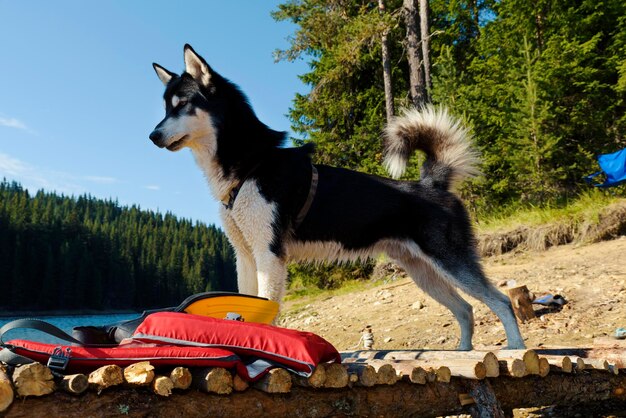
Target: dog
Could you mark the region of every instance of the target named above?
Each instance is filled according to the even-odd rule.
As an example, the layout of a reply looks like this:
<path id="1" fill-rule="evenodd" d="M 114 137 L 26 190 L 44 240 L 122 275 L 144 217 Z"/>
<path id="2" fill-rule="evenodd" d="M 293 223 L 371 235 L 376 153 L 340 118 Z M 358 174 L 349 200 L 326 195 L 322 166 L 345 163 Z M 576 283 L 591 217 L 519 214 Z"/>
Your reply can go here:
<path id="1" fill-rule="evenodd" d="M 206 176 L 213 196 L 221 202 L 220 214 L 224 229 L 235 251 L 239 292 L 264 297 L 280 303 L 285 293 L 288 261 L 345 261 L 363 259 L 385 253 L 408 272 L 415 283 L 452 312 L 461 327 L 459 350 L 471 350 L 474 325 L 472 306 L 458 294 L 456 287 L 485 303 L 501 320 L 505 329 L 509 348 L 524 348 L 524 343 L 509 299 L 492 285 L 484 275 L 476 250 L 470 219 L 461 201 L 453 192 L 453 184 L 477 172 L 478 156 L 472 147 L 467 129 L 444 109 L 428 108 L 409 110 L 389 123 L 384 132 L 385 148 L 384 164 L 394 179 L 402 176 L 411 153 L 421 149 L 426 155 L 420 181 L 401 181 L 330 166 L 311 164 L 312 146 L 284 148 L 285 133 L 272 130 L 258 119 L 241 90 L 214 70 L 188 45 L 184 46 L 185 71 L 178 75 L 155 63 L 153 67 L 165 87 L 164 99 L 166 115 L 149 136 L 154 144 L 173 152 L 188 147 Z"/>

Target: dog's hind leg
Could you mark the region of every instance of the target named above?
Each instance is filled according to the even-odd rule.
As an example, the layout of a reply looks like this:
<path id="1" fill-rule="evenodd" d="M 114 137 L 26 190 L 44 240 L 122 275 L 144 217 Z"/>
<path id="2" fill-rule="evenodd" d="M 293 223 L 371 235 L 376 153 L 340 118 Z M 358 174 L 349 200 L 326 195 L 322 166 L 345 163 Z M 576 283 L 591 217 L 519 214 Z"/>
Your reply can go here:
<path id="1" fill-rule="evenodd" d="M 462 257 L 455 262 L 449 262 L 447 266 L 440 262 L 447 274 L 446 277 L 462 290 L 471 296 L 486 304 L 498 317 L 501 321 L 504 327 L 507 339 L 509 349 L 521 349 L 525 347 L 511 303 L 508 297 L 496 289 L 492 283 L 486 278 L 479 263 L 476 258 L 471 255 L 467 257 Z"/>
<path id="2" fill-rule="evenodd" d="M 410 257 L 404 257 L 401 259 L 397 260 L 398 264 L 405 269 L 415 283 L 434 299 L 450 310 L 459 324 L 461 332 L 461 337 L 458 350 L 471 350 L 474 325 L 473 310 L 471 305 L 462 298 L 453 286 L 445 280 L 433 265 L 420 258 Z"/>
<path id="3" fill-rule="evenodd" d="M 498 317 L 501 321 L 504 327 L 507 339 L 508 349 L 522 349 L 526 347 L 522 336 L 519 330 L 518 324 L 509 298 L 501 292 L 496 289 L 482 274 L 478 275 L 474 272 L 468 271 L 459 273 L 459 287 L 464 291 L 487 305 Z"/>

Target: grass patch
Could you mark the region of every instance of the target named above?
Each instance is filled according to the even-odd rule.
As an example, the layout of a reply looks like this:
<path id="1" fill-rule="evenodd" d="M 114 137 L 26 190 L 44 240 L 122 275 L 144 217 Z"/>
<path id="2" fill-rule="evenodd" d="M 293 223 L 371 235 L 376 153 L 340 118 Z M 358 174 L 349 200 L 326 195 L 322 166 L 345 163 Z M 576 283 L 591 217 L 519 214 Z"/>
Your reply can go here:
<path id="1" fill-rule="evenodd" d="M 586 222 L 597 223 L 601 214 L 608 206 L 625 201 L 625 199 L 597 189 L 590 189 L 573 199 L 564 200 L 550 203 L 540 207 L 531 205 L 509 205 L 500 209 L 497 213 L 482 216 L 476 223 L 478 233 L 490 233 L 516 229 L 522 227 L 533 227 L 553 223 L 577 223 Z"/>
<path id="2" fill-rule="evenodd" d="M 287 301 L 298 300 L 304 298 L 310 300 L 342 295 L 349 293 L 361 291 L 378 286 L 386 282 L 386 279 L 370 280 L 346 280 L 337 287 L 332 289 L 321 289 L 313 285 L 310 285 L 305 287 L 292 284 L 284 300 Z M 292 310 L 298 309 L 299 305 L 295 305 Z"/>

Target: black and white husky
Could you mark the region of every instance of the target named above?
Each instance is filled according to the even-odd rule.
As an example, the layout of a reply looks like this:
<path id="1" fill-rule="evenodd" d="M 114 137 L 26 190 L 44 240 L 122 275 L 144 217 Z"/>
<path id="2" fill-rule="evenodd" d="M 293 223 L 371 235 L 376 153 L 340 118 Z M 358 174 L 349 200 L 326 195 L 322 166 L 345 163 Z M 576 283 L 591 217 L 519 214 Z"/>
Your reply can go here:
<path id="1" fill-rule="evenodd" d="M 503 322 L 510 348 L 522 348 L 524 344 L 509 300 L 484 277 L 475 248 L 471 224 L 461 201 L 451 190 L 454 183 L 476 172 L 477 156 L 470 143 L 467 130 L 444 110 L 427 107 L 421 110 L 409 110 L 389 124 L 384 131 L 386 144 L 385 165 L 393 177 L 399 177 L 405 169 L 409 157 L 417 149 L 424 151 L 427 157 L 422 169 L 422 181 L 399 181 L 323 165 L 311 165 L 311 147 L 281 148 L 286 134 L 271 129 L 258 120 L 247 100 L 238 87 L 213 70 L 188 44 L 184 47 L 185 72 L 179 75 L 153 63 L 157 75 L 166 87 L 164 96 L 166 116 L 149 136 L 156 146 L 174 151 L 188 146 L 206 176 L 213 196 L 223 203 L 220 213 L 224 228 L 235 251 L 239 292 L 281 301 L 284 294 L 287 277 L 286 263 L 290 260 L 323 261 L 343 261 L 361 259 L 385 253 L 407 271 L 415 283 L 452 311 L 461 327 L 460 350 L 472 349 L 473 319 L 472 306 L 458 295 L 457 287 L 488 305 Z"/>

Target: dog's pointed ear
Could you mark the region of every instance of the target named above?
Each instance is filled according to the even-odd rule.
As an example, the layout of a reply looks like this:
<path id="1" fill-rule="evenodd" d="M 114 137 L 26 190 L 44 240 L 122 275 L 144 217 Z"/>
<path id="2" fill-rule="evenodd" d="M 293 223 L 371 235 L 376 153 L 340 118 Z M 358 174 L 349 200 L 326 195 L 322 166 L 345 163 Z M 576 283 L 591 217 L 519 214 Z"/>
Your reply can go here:
<path id="1" fill-rule="evenodd" d="M 206 87 L 208 87 L 211 81 L 211 69 L 204 59 L 197 54 L 189 44 L 185 44 L 184 51 L 185 71 L 191 75 L 198 83 Z"/>
<path id="2" fill-rule="evenodd" d="M 159 78 L 163 83 L 166 86 L 169 82 L 176 74 L 169 71 L 163 67 L 158 64 L 154 63 L 153 62 L 153 67 Z"/>

